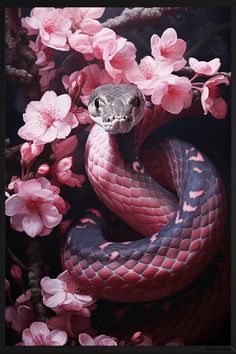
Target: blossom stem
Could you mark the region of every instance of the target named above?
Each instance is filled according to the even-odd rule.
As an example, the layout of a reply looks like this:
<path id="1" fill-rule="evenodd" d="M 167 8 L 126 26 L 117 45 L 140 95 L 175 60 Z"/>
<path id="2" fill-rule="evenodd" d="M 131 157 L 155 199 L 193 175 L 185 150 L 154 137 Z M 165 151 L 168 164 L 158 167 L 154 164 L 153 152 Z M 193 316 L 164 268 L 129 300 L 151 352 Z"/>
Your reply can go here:
<path id="1" fill-rule="evenodd" d="M 197 73 L 190 79 L 191 82 L 199 76 Z"/>
<path id="2" fill-rule="evenodd" d="M 201 92 L 202 92 L 203 89 L 200 87 L 199 87 L 192 85 L 192 88 L 197 90 Z"/>
<path id="3" fill-rule="evenodd" d="M 40 281 L 45 272 L 44 271 L 44 264 L 42 260 L 41 247 L 39 240 L 35 239 L 31 239 L 27 251 L 29 267 L 28 277 L 29 281 L 29 289 L 32 295 L 31 299 L 34 309 L 37 320 L 44 322 L 48 316 L 47 315 L 47 308 L 43 305 L 40 285 Z"/>

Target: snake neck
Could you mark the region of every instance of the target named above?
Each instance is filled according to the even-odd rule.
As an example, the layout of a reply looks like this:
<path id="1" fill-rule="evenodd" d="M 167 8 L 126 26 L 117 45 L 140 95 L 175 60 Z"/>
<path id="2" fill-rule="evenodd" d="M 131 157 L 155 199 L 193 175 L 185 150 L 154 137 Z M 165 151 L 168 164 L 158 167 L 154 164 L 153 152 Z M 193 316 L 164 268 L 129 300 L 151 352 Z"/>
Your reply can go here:
<path id="1" fill-rule="evenodd" d="M 88 178 L 95 192 L 99 198 L 110 210 L 133 228 L 145 236 L 149 236 L 160 230 L 172 218 L 177 206 L 177 198 L 172 194 L 152 179 L 147 171 L 143 167 L 138 155 L 137 147 L 133 133 L 115 135 L 106 133 L 100 126 L 95 125 L 91 131 L 87 141 L 85 152 L 85 162 Z M 165 217 L 159 217 L 165 209 Z M 147 207 L 144 214 L 143 204 Z M 156 219 L 154 215 L 154 209 L 156 214 Z M 140 216 L 142 214 L 142 221 Z"/>

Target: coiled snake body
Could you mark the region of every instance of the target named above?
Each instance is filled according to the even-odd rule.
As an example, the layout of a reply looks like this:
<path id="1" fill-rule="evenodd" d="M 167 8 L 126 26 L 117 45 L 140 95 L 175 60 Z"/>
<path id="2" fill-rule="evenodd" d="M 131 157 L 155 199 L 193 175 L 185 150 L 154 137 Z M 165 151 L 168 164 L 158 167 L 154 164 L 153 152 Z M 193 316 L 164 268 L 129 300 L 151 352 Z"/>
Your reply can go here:
<path id="1" fill-rule="evenodd" d="M 86 169 L 89 180 L 98 197 L 110 210 L 142 235 L 143 239 L 111 242 L 101 230 L 103 219 L 99 212 L 94 211 L 94 217 L 81 220 L 68 231 L 63 257 L 64 266 L 76 277 L 81 288 L 99 298 L 122 302 L 140 302 L 156 300 L 176 293 L 195 280 L 211 261 L 217 249 L 220 238 L 224 235 L 225 212 L 225 200 L 223 184 L 215 168 L 206 156 L 190 144 L 174 138 L 157 141 L 148 149 L 141 149 L 144 138 L 149 131 L 142 131 L 143 127 L 144 98 L 136 86 L 128 85 L 105 85 L 96 89 L 91 96 L 88 108 L 92 119 L 96 122 L 89 135 L 86 146 L 85 159 Z"/>

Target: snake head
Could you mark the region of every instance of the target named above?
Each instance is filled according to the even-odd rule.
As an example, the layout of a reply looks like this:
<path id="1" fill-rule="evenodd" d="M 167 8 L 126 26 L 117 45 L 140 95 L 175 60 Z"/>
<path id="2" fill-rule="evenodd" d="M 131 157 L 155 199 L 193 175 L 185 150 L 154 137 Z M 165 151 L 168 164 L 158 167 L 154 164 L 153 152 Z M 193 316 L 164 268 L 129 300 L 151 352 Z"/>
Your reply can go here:
<path id="1" fill-rule="evenodd" d="M 133 127 L 142 120 L 144 113 L 145 100 L 142 93 L 137 86 L 130 84 L 121 84 L 119 85 L 103 85 L 96 88 L 91 95 L 89 99 L 88 110 L 93 121 L 101 126 L 106 132 L 115 134 L 120 133 L 129 133 Z"/>

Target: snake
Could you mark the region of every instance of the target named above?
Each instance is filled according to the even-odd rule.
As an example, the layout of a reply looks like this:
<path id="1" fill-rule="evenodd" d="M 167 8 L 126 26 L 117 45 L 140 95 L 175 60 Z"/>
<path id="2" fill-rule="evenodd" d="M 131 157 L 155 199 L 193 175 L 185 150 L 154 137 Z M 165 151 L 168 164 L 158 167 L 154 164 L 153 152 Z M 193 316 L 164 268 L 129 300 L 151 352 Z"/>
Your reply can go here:
<path id="1" fill-rule="evenodd" d="M 108 84 L 97 87 L 89 97 L 88 108 L 90 116 L 94 123 L 87 140 L 85 150 L 85 166 L 87 175 L 94 192 L 111 213 L 129 226 L 127 238 L 116 233 L 115 237 L 111 238 L 105 219 L 100 211 L 95 209 L 86 210 L 84 216 L 68 228 L 63 254 L 63 265 L 76 279 L 81 289 L 98 298 L 123 303 L 142 303 L 163 299 L 178 293 L 194 282 L 203 272 L 211 262 L 223 237 L 226 217 L 226 200 L 224 186 L 220 175 L 213 164 L 205 154 L 191 144 L 176 137 L 153 139 L 146 149 L 145 144 L 153 131 L 162 124 L 158 119 L 152 119 L 148 113 L 145 97 L 135 84 Z M 134 233 L 139 236 L 133 238 Z"/>

